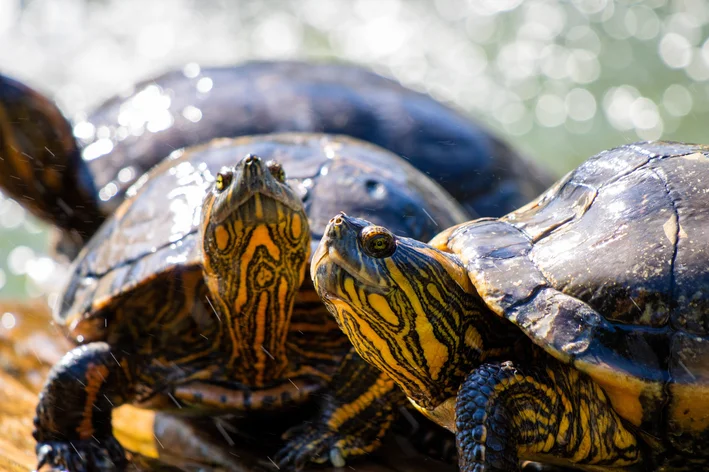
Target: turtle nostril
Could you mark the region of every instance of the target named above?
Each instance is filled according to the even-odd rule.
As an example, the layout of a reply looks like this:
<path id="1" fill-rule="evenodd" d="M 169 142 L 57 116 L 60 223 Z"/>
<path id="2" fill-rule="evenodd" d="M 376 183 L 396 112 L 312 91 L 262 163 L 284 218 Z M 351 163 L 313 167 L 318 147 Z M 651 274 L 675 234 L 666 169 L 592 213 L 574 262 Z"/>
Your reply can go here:
<path id="1" fill-rule="evenodd" d="M 334 226 L 338 226 L 344 223 L 344 218 L 342 218 L 347 216 L 342 210 L 341 212 L 330 220 L 330 224 Z"/>
<path id="2" fill-rule="evenodd" d="M 248 165 L 254 164 L 260 162 L 260 158 L 257 156 L 253 154 L 248 154 L 245 158 L 245 164 Z"/>

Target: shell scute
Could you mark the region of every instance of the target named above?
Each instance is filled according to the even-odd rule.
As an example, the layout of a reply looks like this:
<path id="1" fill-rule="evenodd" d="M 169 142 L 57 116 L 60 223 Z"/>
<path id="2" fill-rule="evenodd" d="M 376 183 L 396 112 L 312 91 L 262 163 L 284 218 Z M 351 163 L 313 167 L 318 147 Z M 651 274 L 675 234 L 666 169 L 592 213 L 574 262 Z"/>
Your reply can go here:
<path id="1" fill-rule="evenodd" d="M 674 287 L 673 294 L 673 308 L 671 312 L 671 322 L 673 327 L 701 336 L 709 336 L 709 271 L 706 266 L 709 259 L 709 192 L 707 185 L 709 177 L 709 154 L 702 152 L 676 158 L 674 163 L 669 160 L 660 160 L 654 165 L 666 175 L 668 194 L 674 203 L 677 219 L 669 234 L 676 239 L 676 253 L 673 266 Z"/>
<path id="2" fill-rule="evenodd" d="M 476 289 L 493 311 L 502 316 L 515 304 L 529 297 L 539 287 L 546 285 L 546 279 L 527 256 L 532 246 L 526 235 L 513 226 L 502 221 L 483 221 L 472 222 L 466 227 L 461 227 L 450 241 L 450 249 L 457 254 L 465 265 Z"/>
<path id="3" fill-rule="evenodd" d="M 666 237 L 664 224 L 675 219 L 673 203 L 667 193 L 665 183 L 650 167 L 643 167 L 601 188 L 583 217 L 568 222 L 544 239 L 536 242 L 530 256 L 552 284 L 560 290 L 582 300 L 611 320 L 642 325 L 663 326 L 668 322 L 672 293 L 672 263 L 674 251 L 674 242 Z"/>
<path id="4" fill-rule="evenodd" d="M 518 228 L 528 235 L 532 241 L 537 241 L 545 237 L 558 228 L 583 216 L 592 204 L 597 194 L 597 189 L 571 180 L 559 187 L 557 192 L 548 193 L 533 207 L 528 207 L 525 211 L 513 213 L 513 217 L 507 217 L 503 219 L 512 222 Z"/>
<path id="5" fill-rule="evenodd" d="M 587 350 L 594 336 L 595 328 L 606 322 L 595 310 L 581 304 L 575 299 L 552 288 L 542 287 L 527 298 L 509 309 L 508 318 L 525 331 L 534 333 L 535 341 L 543 343 L 545 349 L 566 362 L 583 353 Z"/>

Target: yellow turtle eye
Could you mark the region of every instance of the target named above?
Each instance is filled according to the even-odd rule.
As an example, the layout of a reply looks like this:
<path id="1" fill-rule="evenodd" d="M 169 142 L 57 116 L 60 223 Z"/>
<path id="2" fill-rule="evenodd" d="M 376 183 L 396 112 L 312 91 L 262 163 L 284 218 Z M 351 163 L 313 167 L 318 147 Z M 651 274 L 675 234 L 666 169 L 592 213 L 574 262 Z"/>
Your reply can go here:
<path id="1" fill-rule="evenodd" d="M 223 171 L 217 174 L 215 182 L 215 189 L 220 192 L 224 190 L 228 187 L 231 182 L 232 178 L 232 173 Z"/>
<path id="2" fill-rule="evenodd" d="M 372 257 L 379 258 L 384 258 L 392 256 L 396 249 L 396 243 L 395 236 L 385 228 L 377 226 L 370 226 L 362 230 L 360 237 L 363 249 L 366 254 Z"/>
<path id="3" fill-rule="evenodd" d="M 280 163 L 275 161 L 271 160 L 267 162 L 267 166 L 272 175 L 281 183 L 285 183 L 286 177 L 285 172 L 283 168 Z"/>

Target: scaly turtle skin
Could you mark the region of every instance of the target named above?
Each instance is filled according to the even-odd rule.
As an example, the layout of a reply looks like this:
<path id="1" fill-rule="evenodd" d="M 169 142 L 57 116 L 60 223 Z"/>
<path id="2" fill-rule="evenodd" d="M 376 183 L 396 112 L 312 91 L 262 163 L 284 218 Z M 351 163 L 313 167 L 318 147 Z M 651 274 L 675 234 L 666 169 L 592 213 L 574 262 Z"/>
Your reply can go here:
<path id="1" fill-rule="evenodd" d="M 316 288 L 361 356 L 391 376 L 418 408 L 456 433 L 462 471 L 516 471 L 520 459 L 572 465 L 591 470 L 697 470 L 709 464 L 709 372 L 709 191 L 709 147 L 661 141 L 625 145 L 592 157 L 532 203 L 500 219 L 479 219 L 446 230 L 428 244 L 395 236 L 382 227 L 343 214 L 333 219 L 313 259 L 312 274 Z"/>
<path id="2" fill-rule="evenodd" d="M 54 317 L 80 344 L 52 369 L 37 409 L 35 438 L 40 465 L 64 466 L 74 470 L 111 470 L 124 465 L 124 452 L 111 433 L 111 410 L 125 403 L 204 414 L 217 412 L 286 411 L 315 397 L 322 408 L 318 418 L 290 433 L 290 440 L 276 458 L 283 467 L 300 467 L 310 460 L 342 463 L 344 458 L 374 450 L 393 420 L 395 407 L 406 399 L 391 379 L 360 359 L 308 283 L 302 284 L 312 248 L 322 235 L 330 214 L 342 209 L 392 226 L 397 233 L 428 239 L 440 228 L 466 220 L 466 212 L 439 186 L 398 157 L 371 144 L 348 138 L 314 134 L 280 134 L 220 140 L 177 153 L 143 176 L 128 192 L 129 197 L 107 220 L 74 261 L 72 278 L 60 299 Z"/>
<path id="3" fill-rule="evenodd" d="M 355 66 L 336 64 L 312 64 L 296 62 L 254 62 L 232 67 L 198 69 L 195 65 L 135 85 L 133 94 L 113 97 L 74 125 L 75 141 L 68 123 L 52 103 L 24 85 L 0 76 L 0 186 L 34 213 L 65 231 L 61 251 L 72 257 L 123 199 L 126 188 L 175 149 L 201 144 L 215 138 L 293 131 L 344 134 L 376 144 L 404 157 L 443 186 L 469 210 L 483 216 L 501 216 L 538 195 L 551 182 L 546 175 L 478 125 L 426 95 L 409 90 L 395 82 Z"/>

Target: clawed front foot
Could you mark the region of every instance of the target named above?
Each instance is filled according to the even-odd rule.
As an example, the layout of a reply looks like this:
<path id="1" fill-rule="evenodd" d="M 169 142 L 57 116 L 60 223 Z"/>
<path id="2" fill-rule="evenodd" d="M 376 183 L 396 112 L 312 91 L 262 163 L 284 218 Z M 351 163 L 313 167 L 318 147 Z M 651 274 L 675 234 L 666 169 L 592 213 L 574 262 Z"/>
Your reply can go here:
<path id="1" fill-rule="evenodd" d="M 72 441 L 56 441 L 38 442 L 36 449 L 38 461 L 37 471 L 56 470 L 74 472 L 113 472 L 122 470 L 127 466 L 123 448 L 113 436 L 99 441 L 93 439 Z"/>
<path id="2" fill-rule="evenodd" d="M 323 464 L 329 462 L 336 467 L 343 467 L 348 456 L 357 454 L 362 445 L 356 445 L 357 439 L 350 437 L 344 437 L 322 425 L 306 424 L 291 429 L 283 436 L 287 443 L 276 455 L 274 460 L 282 470 L 292 470 L 299 471 L 309 463 Z"/>
<path id="3" fill-rule="evenodd" d="M 317 463 L 325 463 L 329 461 L 334 467 L 344 467 L 346 459 L 372 452 L 380 446 L 381 440 L 390 428 L 400 405 L 407 404 L 403 394 L 389 377 L 364 361 L 352 350 L 343 360 L 341 365 L 329 386 L 331 394 L 324 397 L 321 413 L 313 423 L 307 423 L 289 430 L 284 437 L 288 442 L 275 458 L 282 470 L 300 470 L 310 462 Z"/>
<path id="4" fill-rule="evenodd" d="M 520 470 L 519 460 L 533 457 L 572 467 L 594 467 L 597 463 L 610 470 L 626 470 L 641 463 L 640 451 L 634 433 L 627 429 L 611 405 L 603 390 L 588 377 L 551 358 L 546 358 L 543 366 L 518 365 L 512 362 L 483 364 L 472 372 L 462 384 L 458 394 L 456 409 L 457 444 L 461 472 L 516 472 Z M 581 448 L 582 443 L 602 446 Z"/>
<path id="5" fill-rule="evenodd" d="M 93 472 L 116 471 L 125 468 L 126 462 L 123 448 L 113 436 L 111 418 L 112 409 L 126 402 L 131 382 L 128 361 L 121 353 L 112 354 L 109 345 L 100 341 L 80 346 L 67 353 L 59 363 L 54 366 L 40 395 L 34 422 L 35 429 L 33 435 L 37 443 L 38 470 L 64 470 L 72 472 Z"/>

